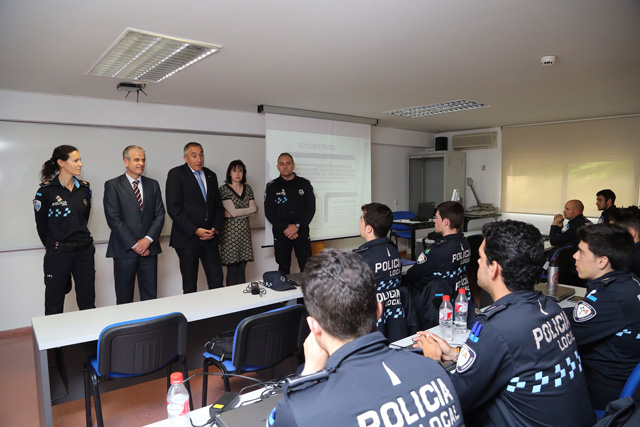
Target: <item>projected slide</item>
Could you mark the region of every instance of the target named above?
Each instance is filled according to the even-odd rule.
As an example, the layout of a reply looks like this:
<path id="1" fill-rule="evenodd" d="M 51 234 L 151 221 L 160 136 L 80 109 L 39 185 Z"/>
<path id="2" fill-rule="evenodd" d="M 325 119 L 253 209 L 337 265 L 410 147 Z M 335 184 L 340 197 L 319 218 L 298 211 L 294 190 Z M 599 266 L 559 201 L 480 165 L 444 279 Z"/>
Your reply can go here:
<path id="1" fill-rule="evenodd" d="M 266 147 L 267 165 L 265 169 L 268 181 L 279 176 L 276 165 L 278 155 L 283 152 L 288 152 L 293 156 L 295 163 L 295 173 L 311 181 L 316 197 L 316 212 L 310 227 L 311 239 L 315 241 L 343 237 L 355 236 L 359 234 L 359 221 L 361 204 L 370 202 L 371 195 L 370 126 L 368 125 L 267 114 Z M 272 244 L 272 234 L 270 229 L 265 234 L 266 244 Z"/>

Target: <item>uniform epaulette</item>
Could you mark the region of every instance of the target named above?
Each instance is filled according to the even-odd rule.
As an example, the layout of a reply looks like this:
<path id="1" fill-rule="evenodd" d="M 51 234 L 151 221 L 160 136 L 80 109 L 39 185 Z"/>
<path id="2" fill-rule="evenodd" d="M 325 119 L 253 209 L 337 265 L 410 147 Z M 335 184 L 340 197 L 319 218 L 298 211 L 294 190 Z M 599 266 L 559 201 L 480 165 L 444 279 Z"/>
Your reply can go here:
<path id="1" fill-rule="evenodd" d="M 270 180 L 266 185 L 266 187 L 268 187 L 273 184 L 275 180 Z"/>
<path id="2" fill-rule="evenodd" d="M 87 186 L 85 187 L 90 187 L 90 183 L 86 181 L 79 181 L 80 185 Z"/>
<path id="3" fill-rule="evenodd" d="M 46 181 L 42 182 L 38 185 L 41 187 L 45 187 L 51 184 L 51 182 L 49 181 Z"/>
<path id="4" fill-rule="evenodd" d="M 483 316 L 489 319 L 497 313 L 501 312 L 507 308 L 507 304 L 501 304 L 497 305 L 494 305 L 490 306 L 483 311 L 481 313 L 479 316 Z"/>
<path id="5" fill-rule="evenodd" d="M 610 277 L 605 277 L 598 279 L 597 278 L 597 282 L 602 283 L 606 286 L 608 286 L 616 281 L 617 279 L 616 277 L 608 276 Z"/>
<path id="6" fill-rule="evenodd" d="M 304 177 L 302 177 L 297 175 L 295 176 L 303 180 L 304 180 L 308 183 L 310 184 L 311 183 L 310 180 Z"/>

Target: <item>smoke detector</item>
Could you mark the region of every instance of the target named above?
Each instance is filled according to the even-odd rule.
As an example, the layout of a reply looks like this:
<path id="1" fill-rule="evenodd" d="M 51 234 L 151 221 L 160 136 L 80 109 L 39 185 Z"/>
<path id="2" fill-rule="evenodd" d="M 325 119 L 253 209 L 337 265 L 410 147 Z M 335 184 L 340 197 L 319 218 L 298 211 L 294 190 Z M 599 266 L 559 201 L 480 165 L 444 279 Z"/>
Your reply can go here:
<path id="1" fill-rule="evenodd" d="M 543 66 L 548 66 L 552 65 L 556 62 L 557 58 L 555 55 L 545 55 L 540 58 L 540 61 Z"/>

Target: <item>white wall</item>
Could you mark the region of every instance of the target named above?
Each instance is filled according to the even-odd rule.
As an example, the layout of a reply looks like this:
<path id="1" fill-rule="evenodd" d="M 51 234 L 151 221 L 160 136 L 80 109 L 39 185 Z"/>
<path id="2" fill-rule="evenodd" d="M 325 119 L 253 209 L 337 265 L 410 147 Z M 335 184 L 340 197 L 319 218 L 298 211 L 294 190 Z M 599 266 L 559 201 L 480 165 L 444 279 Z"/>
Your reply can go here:
<path id="1" fill-rule="evenodd" d="M 138 127 L 250 135 L 264 135 L 264 116 L 256 113 L 238 112 L 116 101 L 5 91 L 0 91 L 0 120 Z M 30 318 L 44 314 L 44 291 L 42 265 L 44 249 L 31 250 L 0 252 L 0 294 L 4 296 L 0 301 L 0 331 L 30 326 Z M 398 199 L 398 210 L 408 207 L 408 153 L 432 146 L 433 134 L 373 127 L 372 132 L 372 199 L 393 206 L 393 201 Z M 168 238 L 161 238 L 163 252 L 159 257 L 159 273 L 158 296 L 163 297 L 181 293 L 181 279 L 176 252 L 168 244 Z M 115 305 L 115 295 L 112 278 L 112 260 L 105 258 L 106 244 L 96 244 L 96 306 Z M 277 269 L 272 248 L 260 248 L 260 242 L 264 241 L 264 228 L 252 230 L 255 261 L 247 266 L 247 280 L 261 279 L 262 272 Z M 326 242 L 324 246 L 351 249 L 363 243 L 359 237 Z M 77 310 L 73 290 L 66 298 L 65 311 Z M 198 289 L 206 289 L 206 279 L 200 270 Z M 2 197 L 11 198 L 10 189 L 0 189 Z M 0 212 L 0 225 L 4 216 L 10 212 Z M 294 259 L 293 272 L 297 268 Z"/>
<path id="2" fill-rule="evenodd" d="M 474 181 L 474 187 L 482 203 L 491 203 L 496 207 L 500 207 L 501 193 L 501 158 L 502 136 L 501 128 L 478 129 L 465 131 L 440 133 L 436 136 L 447 136 L 450 148 L 452 136 L 470 133 L 489 132 L 498 132 L 497 147 L 493 149 L 469 150 L 465 150 L 466 154 L 466 177 L 471 177 Z M 466 209 L 470 206 L 476 205 L 476 200 L 469 186 L 465 186 L 464 199 L 462 201 Z"/>

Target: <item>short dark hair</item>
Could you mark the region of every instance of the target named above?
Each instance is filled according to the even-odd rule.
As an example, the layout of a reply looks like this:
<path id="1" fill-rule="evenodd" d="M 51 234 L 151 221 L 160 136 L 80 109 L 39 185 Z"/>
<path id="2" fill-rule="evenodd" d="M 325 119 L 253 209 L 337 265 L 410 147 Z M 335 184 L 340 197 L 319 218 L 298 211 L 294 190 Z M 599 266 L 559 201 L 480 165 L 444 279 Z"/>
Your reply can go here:
<path id="1" fill-rule="evenodd" d="M 278 156 L 277 160 L 279 163 L 279 159 L 283 156 L 287 156 L 291 158 L 292 163 L 296 163 L 295 162 L 291 154 L 287 152 L 283 152 Z"/>
<path id="2" fill-rule="evenodd" d="M 603 223 L 585 227 L 578 228 L 577 232 L 579 239 L 587 244 L 591 252 L 596 256 L 601 257 L 606 256 L 613 270 L 624 270 L 629 268 L 632 258 L 635 246 L 632 238 L 628 230 L 617 224 L 609 224 Z"/>
<path id="3" fill-rule="evenodd" d="M 487 265 L 494 261 L 500 265 L 504 282 L 507 288 L 512 292 L 520 290 L 532 290 L 540 275 L 544 258 L 543 241 L 540 231 L 533 225 L 518 221 L 507 220 L 484 224 L 483 230 L 485 246 L 484 250 L 487 260 Z"/>
<path id="4" fill-rule="evenodd" d="M 231 161 L 229 165 L 227 170 L 225 182 L 229 185 L 232 181 L 231 176 L 232 169 L 233 170 L 236 168 L 242 168 L 243 172 L 243 176 L 241 181 L 242 185 L 246 183 L 246 174 L 247 170 L 245 164 L 239 159 Z"/>
<path id="5" fill-rule="evenodd" d="M 380 203 L 370 203 L 368 204 L 362 205 L 361 209 L 363 213 L 362 216 L 364 223 L 372 227 L 376 237 L 380 238 L 385 236 L 388 234 L 393 222 L 393 213 L 388 206 Z"/>
<path id="6" fill-rule="evenodd" d="M 188 153 L 189 148 L 193 147 L 197 147 L 202 148 L 202 146 L 200 143 L 196 142 L 190 142 L 186 144 L 183 149 L 183 154 L 186 156 Z"/>
<path id="7" fill-rule="evenodd" d="M 610 189 L 604 189 L 598 192 L 597 192 L 596 196 L 603 196 L 605 200 L 605 202 L 609 200 L 611 200 L 613 205 L 614 202 L 615 204 L 616 197 L 615 193 Z"/>
<path id="8" fill-rule="evenodd" d="M 322 328 L 330 335 L 342 340 L 351 340 L 373 332 L 376 328 L 377 316 L 377 307 L 376 290 L 372 271 L 361 256 L 353 252 L 346 252 L 331 248 L 326 249 L 310 258 L 305 265 L 302 293 L 309 315 L 316 319 Z"/>
<path id="9" fill-rule="evenodd" d="M 635 230 L 638 235 L 640 235 L 640 209 L 636 206 L 630 206 L 626 208 L 617 208 L 611 213 L 610 217 L 610 221 L 623 227 L 628 229 L 631 228 Z"/>
<path id="10" fill-rule="evenodd" d="M 439 212 L 441 219 L 448 219 L 450 223 L 450 228 L 455 229 L 460 229 L 464 219 L 464 208 L 459 202 L 453 201 L 445 201 L 437 206 L 436 211 Z"/>

